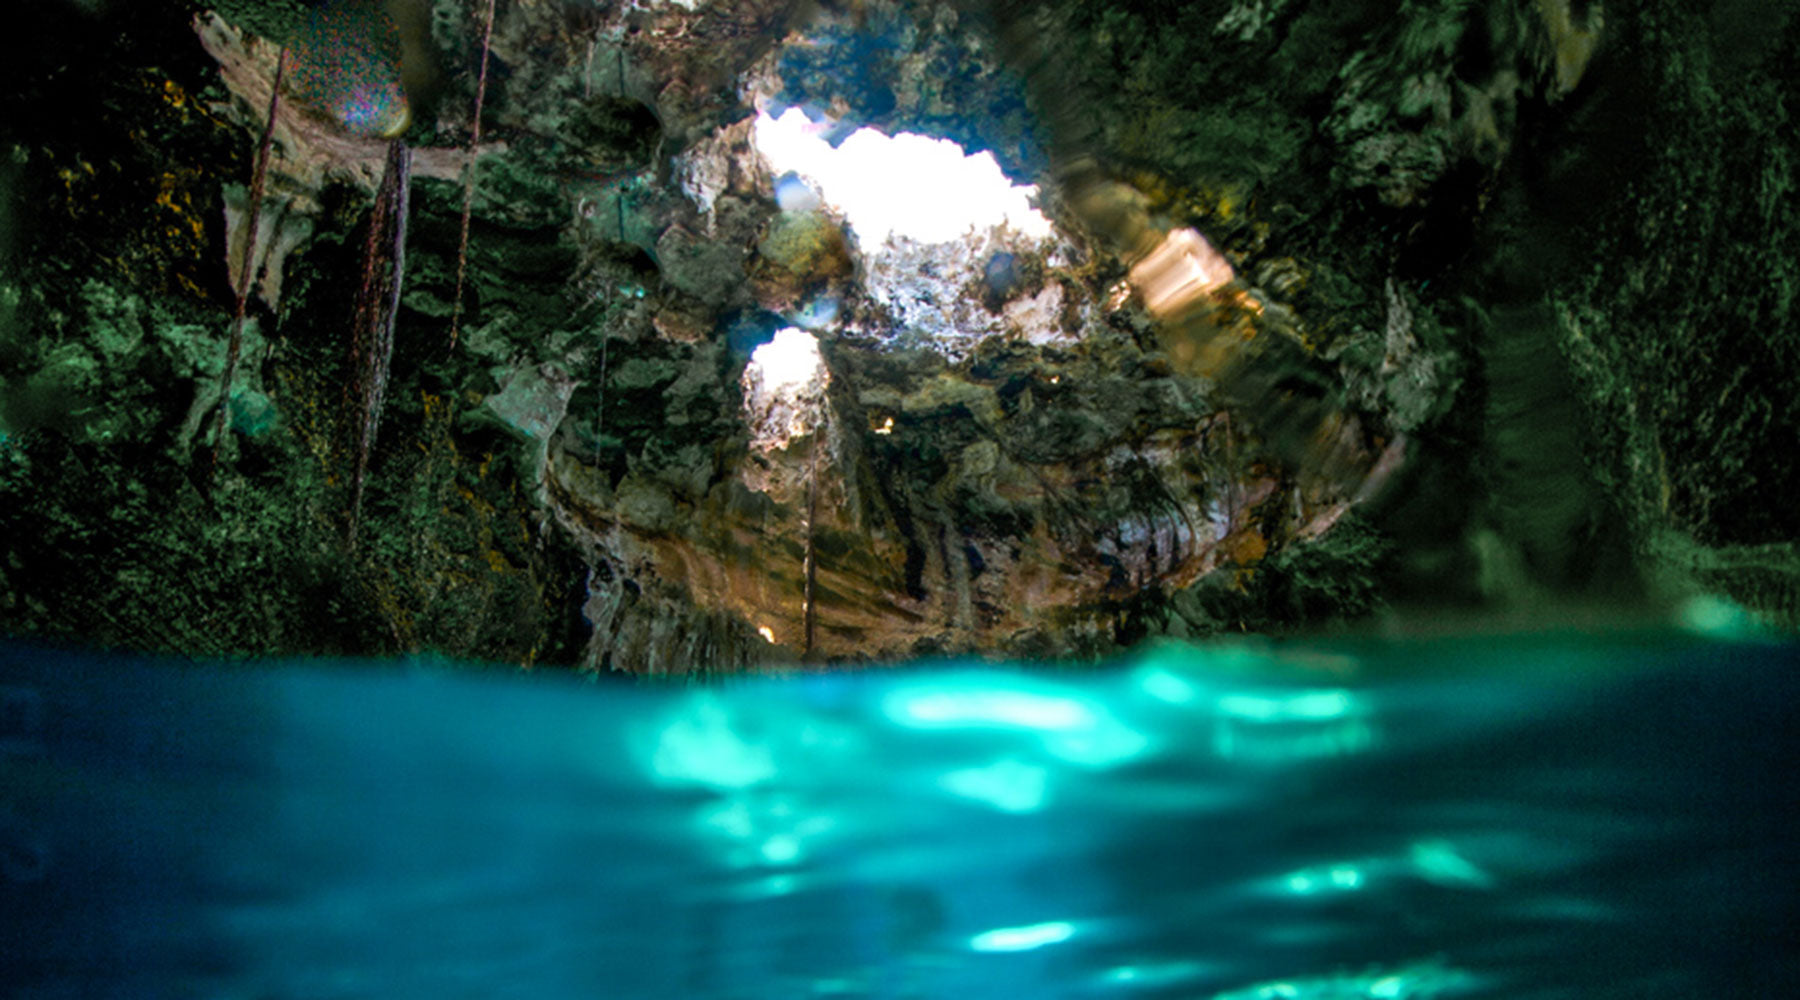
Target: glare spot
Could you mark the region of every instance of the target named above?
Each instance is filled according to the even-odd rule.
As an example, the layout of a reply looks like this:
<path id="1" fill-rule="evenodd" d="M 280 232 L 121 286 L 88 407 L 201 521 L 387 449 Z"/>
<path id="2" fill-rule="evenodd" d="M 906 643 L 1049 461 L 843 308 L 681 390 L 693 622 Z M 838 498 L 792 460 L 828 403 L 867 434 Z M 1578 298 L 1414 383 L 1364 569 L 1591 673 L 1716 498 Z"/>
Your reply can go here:
<path id="1" fill-rule="evenodd" d="M 779 207 L 785 212 L 800 212 L 815 211 L 821 207 L 822 202 L 817 192 L 799 176 L 790 171 L 777 180 L 775 186 L 775 195 Z"/>
<path id="2" fill-rule="evenodd" d="M 1143 296 L 1146 308 L 1158 318 L 1167 318 L 1181 314 L 1200 300 L 1231 282 L 1235 276 L 1230 263 L 1195 230 L 1185 228 L 1171 231 L 1157 247 L 1130 269 L 1130 282 Z"/>
<path id="3" fill-rule="evenodd" d="M 860 128 L 834 149 L 822 136 L 829 125 L 812 123 L 799 108 L 790 108 L 777 119 L 760 113 L 754 128 L 754 142 L 775 170 L 793 173 L 814 182 L 826 202 L 841 211 L 855 231 L 864 253 L 878 249 L 893 234 L 930 244 L 955 241 L 969 232 L 1005 224 L 1029 236 L 1044 237 L 1052 232 L 1048 220 L 1028 204 L 1036 186 L 1012 186 L 989 151 L 969 156 L 954 142 L 908 133 L 889 136 L 871 128 Z M 790 187 L 789 197 L 803 197 Z"/>
<path id="4" fill-rule="evenodd" d="M 894 428 L 894 417 L 888 416 L 880 426 L 874 428 L 874 433 L 880 435 L 892 435 Z"/>
<path id="5" fill-rule="evenodd" d="M 974 936 L 970 941 L 970 948 L 976 952 L 998 953 L 1026 951 L 1069 940 L 1074 934 L 1074 925 L 1064 921 L 1055 921 L 1020 927 L 994 929 Z"/>
<path id="6" fill-rule="evenodd" d="M 336 110 L 340 118 L 352 131 L 359 134 L 391 138 L 402 134 L 410 124 L 410 114 L 403 96 L 394 84 L 358 85 L 343 97 Z"/>
<path id="7" fill-rule="evenodd" d="M 768 643 L 773 644 L 776 642 L 776 637 L 771 627 L 765 625 L 757 629 L 759 635 Z"/>
<path id="8" fill-rule="evenodd" d="M 983 802 L 1003 812 L 1022 814 L 1040 810 L 1046 801 L 1048 788 L 1048 773 L 1045 768 L 1008 759 L 983 767 L 962 769 L 944 774 L 938 784 L 947 791 L 967 799 Z"/>
<path id="9" fill-rule="evenodd" d="M 840 310 L 838 299 L 830 295 L 822 295 L 809 302 L 790 318 L 798 326 L 808 330 L 816 331 L 825 329 L 832 325 L 837 318 Z"/>
<path id="10" fill-rule="evenodd" d="M 1679 607 L 1676 617 L 1679 626 L 1693 633 L 1720 640 L 1738 640 L 1757 637 L 1762 630 L 1761 625 L 1753 615 L 1741 606 L 1719 597 L 1710 595 L 1700 595 L 1687 600 Z"/>

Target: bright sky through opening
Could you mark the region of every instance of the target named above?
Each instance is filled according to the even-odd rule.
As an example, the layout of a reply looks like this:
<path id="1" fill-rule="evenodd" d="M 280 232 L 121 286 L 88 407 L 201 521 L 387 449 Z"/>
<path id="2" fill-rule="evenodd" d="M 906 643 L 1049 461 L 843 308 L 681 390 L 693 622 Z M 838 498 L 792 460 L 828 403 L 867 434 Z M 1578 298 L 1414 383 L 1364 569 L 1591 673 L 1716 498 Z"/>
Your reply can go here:
<path id="1" fill-rule="evenodd" d="M 790 108 L 777 119 L 761 112 L 755 125 L 754 142 L 778 175 L 789 170 L 815 182 L 826 201 L 845 214 L 865 254 L 878 249 L 891 233 L 928 243 L 944 243 L 960 239 L 972 228 L 980 230 L 1006 222 L 1023 234 L 1041 238 L 1051 235 L 1050 222 L 1027 202 L 1037 187 L 1011 185 L 989 151 L 967 156 L 955 142 L 908 133 L 890 136 L 870 128 L 859 129 L 834 149 L 822 136 L 829 126 L 811 122 L 799 108 Z"/>
<path id="2" fill-rule="evenodd" d="M 824 366 L 817 339 L 805 331 L 789 327 L 777 332 L 771 341 L 756 348 L 752 353 L 751 364 L 761 368 L 764 386 L 767 391 L 775 393 L 793 393 L 804 387 Z"/>

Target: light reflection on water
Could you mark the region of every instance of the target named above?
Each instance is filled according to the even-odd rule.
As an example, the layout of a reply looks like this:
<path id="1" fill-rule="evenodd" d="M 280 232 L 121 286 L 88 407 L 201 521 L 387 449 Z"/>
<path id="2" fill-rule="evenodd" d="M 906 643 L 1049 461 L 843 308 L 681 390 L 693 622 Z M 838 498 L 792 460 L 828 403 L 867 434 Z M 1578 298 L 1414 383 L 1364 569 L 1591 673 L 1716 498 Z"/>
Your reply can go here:
<path id="1" fill-rule="evenodd" d="M 1800 983 L 1789 949 L 1796 850 L 1785 828 L 1797 682 L 1791 649 L 1655 637 L 1415 644 L 1166 648 L 1108 668 L 1083 671 L 928 668 L 671 687 L 360 667 L 181 668 L 11 649 L 0 655 L 0 838 L 5 849 L 0 974 L 22 996 L 879 996 L 1323 998 L 1783 996 Z"/>

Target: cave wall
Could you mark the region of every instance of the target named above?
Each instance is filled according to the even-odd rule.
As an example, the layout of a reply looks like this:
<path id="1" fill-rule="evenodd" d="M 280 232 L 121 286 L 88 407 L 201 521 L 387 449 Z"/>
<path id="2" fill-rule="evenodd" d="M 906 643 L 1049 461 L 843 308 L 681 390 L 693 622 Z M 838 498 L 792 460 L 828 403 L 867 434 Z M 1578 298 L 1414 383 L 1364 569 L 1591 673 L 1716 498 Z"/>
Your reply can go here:
<path id="1" fill-rule="evenodd" d="M 252 295 L 223 439 L 213 433 L 254 165 L 279 43 L 305 29 L 305 4 L 33 4 L 0 71 L 0 269 L 0 628 L 17 635 L 200 655 L 430 652 L 464 659 L 670 672 L 975 651 L 1032 656 L 1102 655 L 1145 637 L 1314 628 L 1376 616 L 1722 595 L 1790 627 L 1796 614 L 1792 327 L 1793 5 L 1526 2 L 1067 4 L 588 3 L 516 0 L 497 5 L 460 309 L 456 298 L 464 153 L 483 37 L 480 4 L 395 2 L 411 102 L 412 201 L 393 357 L 359 525 L 346 523 L 354 455 L 344 389 L 369 375 L 348 333 L 384 147 L 290 100 L 279 108 Z M 784 215 L 747 137 L 757 103 L 958 139 L 1039 188 L 1061 242 L 984 285 L 977 256 L 965 291 L 1002 333 L 950 356 L 912 339 L 858 282 L 871 268 L 830 215 Z M 830 383 L 804 399 L 811 433 L 761 448 L 743 384 L 749 347 L 821 295 L 840 306 L 838 335 L 821 338 Z M 1149 309 L 1137 267 L 1168 234 L 1191 228 L 1233 269 L 1233 283 L 1176 316 Z M 1008 309 L 1050 289 L 1059 306 L 1048 318 Z"/>

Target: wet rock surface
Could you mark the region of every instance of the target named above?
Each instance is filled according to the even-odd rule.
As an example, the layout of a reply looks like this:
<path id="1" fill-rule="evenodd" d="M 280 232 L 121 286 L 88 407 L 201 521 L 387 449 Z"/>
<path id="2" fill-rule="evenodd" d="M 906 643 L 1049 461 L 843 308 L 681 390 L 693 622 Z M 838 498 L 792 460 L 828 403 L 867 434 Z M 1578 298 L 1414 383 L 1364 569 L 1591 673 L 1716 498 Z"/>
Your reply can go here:
<path id="1" fill-rule="evenodd" d="M 69 4 L 32 10 L 41 37 L 99 46 L 81 80 L 52 51 L 8 64 L 0 294 L 0 627 L 22 634 L 187 653 L 406 652 L 664 673 L 948 654 L 1098 656 L 1150 635 L 1314 627 L 1390 608 L 1516 608 L 1714 592 L 1789 624 L 1797 613 L 1791 410 L 1781 394 L 1800 368 L 1790 327 L 1792 138 L 1773 128 L 1800 85 L 1761 35 L 1795 39 L 1790 11 L 1724 3 L 1709 17 L 1653 0 L 1626 7 L 1557 3 L 1257 4 L 499 3 L 479 147 L 468 146 L 485 4 L 399 0 L 357 8 L 398 39 L 350 59 L 364 75 L 407 85 L 413 199 L 390 381 L 355 545 L 347 537 L 349 326 L 385 144 L 291 93 L 277 103 L 246 326 L 218 468 L 208 461 L 249 217 L 248 188 L 283 42 L 322 44 L 304 5 L 163 2 L 96 15 Z M 863 245 L 841 212 L 770 167 L 753 146 L 755 112 L 806 109 L 840 142 L 860 126 L 956 139 L 1038 190 L 1051 238 L 995 229 L 952 242 Z M 790 327 L 817 347 L 797 376 L 757 358 Z M 460 213 L 472 177 L 472 222 L 457 303 Z"/>

